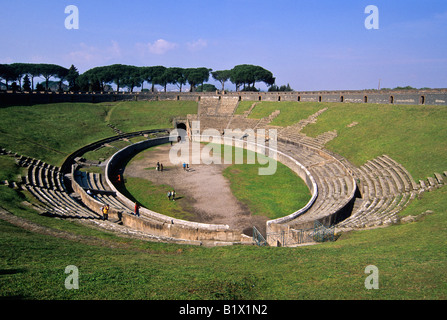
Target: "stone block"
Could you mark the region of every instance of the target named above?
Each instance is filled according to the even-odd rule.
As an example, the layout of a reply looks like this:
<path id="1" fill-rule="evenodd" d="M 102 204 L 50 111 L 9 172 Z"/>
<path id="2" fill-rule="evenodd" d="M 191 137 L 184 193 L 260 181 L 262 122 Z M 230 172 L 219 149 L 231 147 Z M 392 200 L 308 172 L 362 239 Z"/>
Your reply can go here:
<path id="1" fill-rule="evenodd" d="M 423 180 L 419 180 L 421 188 L 424 189 L 426 188 L 426 185 L 424 181 Z"/>
<path id="2" fill-rule="evenodd" d="M 439 185 L 440 184 L 444 184 L 444 181 L 441 175 L 442 174 L 436 173 L 434 174 Z"/>
<path id="3" fill-rule="evenodd" d="M 434 178 L 432 177 L 428 177 L 427 179 L 429 183 L 430 187 L 436 187 L 436 183 Z"/>

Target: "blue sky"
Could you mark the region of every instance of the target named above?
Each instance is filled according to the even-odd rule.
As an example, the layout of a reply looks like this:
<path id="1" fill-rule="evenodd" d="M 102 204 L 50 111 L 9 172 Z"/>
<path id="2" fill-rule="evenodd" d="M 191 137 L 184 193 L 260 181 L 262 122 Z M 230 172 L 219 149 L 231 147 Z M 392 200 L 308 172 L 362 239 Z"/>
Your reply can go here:
<path id="1" fill-rule="evenodd" d="M 119 63 L 140 66 L 163 65 L 167 67 L 207 67 L 216 70 L 229 69 L 239 64 L 252 64 L 259 65 L 273 72 L 277 85 L 290 84 L 294 90 L 348 90 L 377 88 L 380 78 L 382 87 L 410 86 L 417 87 L 447 88 L 447 0 L 366 0 L 338 1 L 256 0 L 178 0 L 162 1 L 68 0 L 10 1 L 0 0 L 0 63 L 27 62 L 59 64 L 68 68 L 73 63 L 82 73 L 92 67 Z M 79 10 L 79 30 L 65 29 L 65 8 L 69 5 L 76 5 Z M 369 4 L 379 8 L 379 30 L 367 30 L 363 24 L 368 16 L 364 11 Z"/>

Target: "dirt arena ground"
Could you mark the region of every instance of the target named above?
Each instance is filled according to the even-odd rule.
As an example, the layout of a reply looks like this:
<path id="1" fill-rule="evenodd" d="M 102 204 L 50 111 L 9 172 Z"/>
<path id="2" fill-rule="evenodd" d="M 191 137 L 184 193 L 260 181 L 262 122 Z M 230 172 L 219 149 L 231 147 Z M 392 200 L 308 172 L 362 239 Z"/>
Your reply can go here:
<path id="1" fill-rule="evenodd" d="M 267 217 L 252 215 L 246 206 L 237 200 L 231 191 L 229 182 L 223 175 L 223 170 L 229 165 L 221 164 L 193 164 L 193 156 L 196 160 L 198 155 L 190 152 L 191 156 L 180 158 L 181 163 L 171 163 L 170 156 L 171 145 L 167 144 L 145 151 L 142 159 L 134 160 L 125 168 L 124 176 L 144 178 L 156 184 L 170 186 L 179 194 L 185 195 L 178 200 L 184 210 L 190 213 L 195 217 L 190 221 L 213 224 L 227 224 L 233 229 L 242 230 L 246 235 L 251 235 L 253 226 L 257 227 L 261 232 L 265 232 Z M 164 172 L 146 169 L 151 167 L 155 169 L 157 161 L 164 165 Z M 210 154 L 203 151 L 204 145 L 199 145 L 203 161 Z M 189 170 L 184 170 L 182 165 L 183 161 L 190 164 Z"/>

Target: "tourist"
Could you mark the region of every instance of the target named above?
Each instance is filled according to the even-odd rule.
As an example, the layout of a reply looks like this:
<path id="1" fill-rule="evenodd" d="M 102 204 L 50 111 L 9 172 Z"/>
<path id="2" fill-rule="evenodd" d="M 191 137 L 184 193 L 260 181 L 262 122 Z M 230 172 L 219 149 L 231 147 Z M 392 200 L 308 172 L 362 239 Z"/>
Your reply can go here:
<path id="1" fill-rule="evenodd" d="M 158 171 L 160 171 L 160 164 L 161 163 L 157 162 L 156 169 Z"/>
<path id="2" fill-rule="evenodd" d="M 163 164 L 160 164 L 160 169 L 162 173 L 164 169 Z"/>
<path id="3" fill-rule="evenodd" d="M 106 220 L 108 220 L 108 216 L 109 206 L 107 204 L 103 207 L 102 208 L 103 218 L 104 222 Z"/>
<path id="4" fill-rule="evenodd" d="M 135 215 L 139 217 L 140 216 L 139 209 L 140 207 L 138 203 L 136 201 L 135 203 L 135 212 L 134 210 Z"/>
<path id="5" fill-rule="evenodd" d="M 184 172 L 186 169 L 186 163 L 184 161 L 183 166 Z"/>
<path id="6" fill-rule="evenodd" d="M 176 194 L 174 189 L 171 193 L 172 197 L 172 200 L 175 201 L 175 196 Z"/>
<path id="7" fill-rule="evenodd" d="M 168 191 L 167 195 L 169 200 L 171 200 L 171 191 Z"/>

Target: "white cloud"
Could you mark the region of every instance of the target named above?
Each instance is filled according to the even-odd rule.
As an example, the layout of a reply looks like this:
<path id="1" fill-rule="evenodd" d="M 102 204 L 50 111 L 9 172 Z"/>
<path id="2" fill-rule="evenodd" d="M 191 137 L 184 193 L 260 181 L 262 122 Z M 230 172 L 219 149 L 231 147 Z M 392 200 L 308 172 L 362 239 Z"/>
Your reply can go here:
<path id="1" fill-rule="evenodd" d="M 80 43 L 78 49 L 67 54 L 67 60 L 76 65 L 98 65 L 112 60 L 121 58 L 122 54 L 121 49 L 118 42 L 112 40 L 110 46 L 104 48 L 100 48 L 95 46 L 90 46 L 85 43 Z"/>
<path id="2" fill-rule="evenodd" d="M 206 40 L 202 39 L 198 39 L 198 40 L 192 42 L 188 42 L 187 44 L 188 50 L 193 51 L 198 51 L 202 49 L 207 47 L 208 44 Z"/>
<path id="3" fill-rule="evenodd" d="M 175 43 L 170 42 L 163 39 L 159 39 L 153 43 L 148 43 L 146 46 L 150 53 L 160 55 L 164 54 L 169 51 L 175 49 L 178 45 Z"/>

